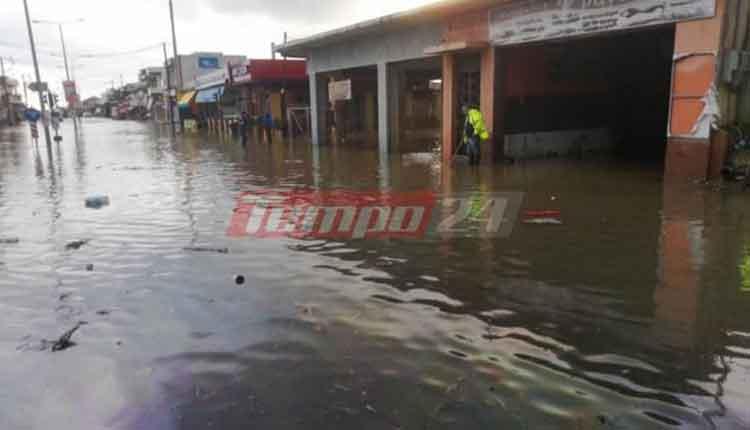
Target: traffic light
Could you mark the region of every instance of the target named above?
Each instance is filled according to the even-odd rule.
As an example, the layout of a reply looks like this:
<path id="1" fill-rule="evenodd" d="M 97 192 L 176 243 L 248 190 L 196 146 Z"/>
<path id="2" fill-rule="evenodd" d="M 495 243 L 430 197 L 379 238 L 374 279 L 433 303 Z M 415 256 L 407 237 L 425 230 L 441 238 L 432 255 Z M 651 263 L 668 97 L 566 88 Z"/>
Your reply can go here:
<path id="1" fill-rule="evenodd" d="M 46 104 L 48 103 L 47 96 L 46 94 L 43 94 L 41 95 L 42 103 Z"/>

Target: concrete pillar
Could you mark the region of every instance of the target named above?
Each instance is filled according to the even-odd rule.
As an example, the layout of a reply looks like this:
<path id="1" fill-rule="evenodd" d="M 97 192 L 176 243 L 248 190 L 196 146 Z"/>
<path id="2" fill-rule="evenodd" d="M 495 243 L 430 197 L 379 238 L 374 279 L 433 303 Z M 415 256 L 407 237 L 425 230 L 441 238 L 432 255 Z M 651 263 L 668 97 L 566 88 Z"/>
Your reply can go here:
<path id="1" fill-rule="evenodd" d="M 320 73 L 310 73 L 309 80 L 310 91 L 311 123 L 311 135 L 313 145 L 325 144 L 327 131 L 326 126 L 326 117 L 328 105 L 328 88 L 327 83 Z"/>
<path id="2" fill-rule="evenodd" d="M 496 49 L 491 46 L 486 48 L 481 52 L 480 91 L 480 108 L 484 118 L 490 137 L 482 149 L 484 159 L 491 161 L 493 160 L 495 144 L 494 123 L 495 115 L 496 70 Z"/>
<path id="3" fill-rule="evenodd" d="M 711 163 L 711 140 L 713 136 L 709 126 L 712 118 L 706 116 L 709 99 L 717 95 L 713 90 L 716 79 L 717 61 L 721 42 L 722 25 L 725 8 L 725 0 L 717 0 L 717 13 L 715 18 L 677 23 L 676 27 L 669 132 L 665 169 L 665 178 L 680 180 L 705 179 L 709 174 L 709 167 Z"/>
<path id="4" fill-rule="evenodd" d="M 442 60 L 442 95 L 443 99 L 442 106 L 442 144 L 443 162 L 447 167 L 452 161 L 455 144 L 456 128 L 456 100 L 457 96 L 456 91 L 456 63 L 454 54 L 448 53 L 443 55 Z"/>
<path id="5" fill-rule="evenodd" d="M 388 67 L 387 63 L 380 63 L 377 65 L 378 97 L 378 141 L 379 151 L 382 153 L 388 153 L 389 133 L 388 122 L 389 124 L 389 119 L 388 74 Z"/>
<path id="6" fill-rule="evenodd" d="M 390 132 L 389 149 L 392 151 L 398 151 L 400 147 L 402 120 L 401 122 L 402 108 L 402 97 L 405 93 L 404 82 L 404 73 L 396 66 L 391 66 L 389 72 L 389 124 Z"/>

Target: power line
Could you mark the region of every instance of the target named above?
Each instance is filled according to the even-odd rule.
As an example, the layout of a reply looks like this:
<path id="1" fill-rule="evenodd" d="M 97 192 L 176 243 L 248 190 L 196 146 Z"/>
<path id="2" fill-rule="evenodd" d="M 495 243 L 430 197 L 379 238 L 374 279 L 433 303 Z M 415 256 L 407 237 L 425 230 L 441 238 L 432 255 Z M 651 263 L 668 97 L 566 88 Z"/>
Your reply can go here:
<path id="1" fill-rule="evenodd" d="M 130 55 L 144 52 L 162 47 L 162 42 L 157 44 L 148 46 L 140 48 L 127 51 L 123 51 L 110 53 L 92 54 L 77 54 L 76 56 L 80 58 L 104 58 L 122 56 L 126 55 Z"/>

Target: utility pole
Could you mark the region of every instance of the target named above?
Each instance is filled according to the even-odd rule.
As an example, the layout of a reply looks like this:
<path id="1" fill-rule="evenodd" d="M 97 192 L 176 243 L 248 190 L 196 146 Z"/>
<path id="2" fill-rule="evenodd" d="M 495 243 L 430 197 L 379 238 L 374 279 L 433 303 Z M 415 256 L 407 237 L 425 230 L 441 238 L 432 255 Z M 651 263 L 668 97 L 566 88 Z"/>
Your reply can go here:
<path id="1" fill-rule="evenodd" d="M 22 82 L 24 93 L 24 105 L 28 107 L 28 100 L 27 85 L 25 77 L 26 76 L 22 74 Z"/>
<path id="2" fill-rule="evenodd" d="M 59 34 L 60 36 L 63 54 L 65 70 L 66 72 L 66 78 L 69 83 L 71 82 L 71 78 L 64 36 L 63 33 L 62 23 L 58 23 Z M 66 100 L 68 105 L 68 109 L 71 110 L 72 108 L 72 118 L 75 127 L 77 120 L 77 107 L 75 101 L 75 97 L 76 96 L 72 97 L 73 102 L 71 104 L 71 100 Z M 74 95 L 76 91 L 77 91 L 74 85 Z"/>
<path id="3" fill-rule="evenodd" d="M 67 21 L 63 22 L 61 21 L 39 20 L 33 20 L 32 22 L 36 24 L 47 24 L 56 25 L 58 28 L 61 44 L 64 62 L 64 66 L 66 74 L 66 80 L 71 83 L 72 77 L 70 64 L 68 60 L 67 51 L 63 30 L 63 23 L 81 22 L 84 20 L 81 18 L 73 21 Z M 72 104 L 70 100 L 66 100 L 68 103 L 68 108 L 73 110 L 75 114 L 75 111 L 77 107 L 75 98 Z M 74 114 L 73 118 L 74 123 L 75 123 L 77 115 Z M 76 96 L 78 93 L 77 88 L 74 86 Z M 66 94 L 67 96 L 67 89 Z"/>
<path id="4" fill-rule="evenodd" d="M 66 48 L 62 25 L 61 23 L 58 23 L 59 34 L 60 36 L 63 54 L 64 59 L 64 63 L 66 74 L 66 78 L 69 82 L 71 79 L 69 65 L 68 61 Z"/>
<path id="5" fill-rule="evenodd" d="M 13 113 L 11 100 L 10 95 L 8 89 L 7 82 L 8 78 L 5 73 L 4 60 L 0 55 L 0 76 L 2 79 L 2 87 L 3 97 L 5 101 L 5 105 L 7 109 L 7 118 L 8 122 L 11 126 L 15 125 L 15 114 Z"/>
<path id="6" fill-rule="evenodd" d="M 173 51 L 174 59 L 173 63 L 175 67 L 177 80 L 178 80 L 177 89 L 182 89 L 184 86 L 183 76 L 182 75 L 181 60 L 178 54 L 176 34 L 175 25 L 174 14 L 173 1 L 169 0 L 169 7 L 171 26 L 173 47 Z M 181 119 L 181 115 L 178 109 L 177 114 L 177 120 L 179 121 L 181 131 L 184 135 L 184 124 Z M 171 101 L 171 94 L 170 99 Z"/>
<path id="7" fill-rule="evenodd" d="M 166 43 L 162 43 L 164 58 L 164 70 L 166 78 L 166 97 L 163 97 L 167 113 L 167 117 L 172 137 L 175 135 L 175 127 L 173 119 L 173 108 L 171 94 L 171 79 L 170 77 L 167 52 Z"/>
<path id="8" fill-rule="evenodd" d="M 48 121 L 45 120 L 46 110 L 41 85 L 41 81 L 33 33 L 28 7 L 27 0 L 23 0 L 27 26 L 32 54 L 33 63 L 35 70 L 36 82 L 38 86 L 37 90 L 38 90 L 39 99 L 46 142 L 49 151 L 51 151 L 51 140 Z"/>
<path id="9" fill-rule="evenodd" d="M 288 43 L 288 33 L 286 32 L 284 32 L 283 37 L 284 45 L 285 49 Z M 287 56 L 285 52 L 283 57 L 285 61 L 287 58 Z"/>

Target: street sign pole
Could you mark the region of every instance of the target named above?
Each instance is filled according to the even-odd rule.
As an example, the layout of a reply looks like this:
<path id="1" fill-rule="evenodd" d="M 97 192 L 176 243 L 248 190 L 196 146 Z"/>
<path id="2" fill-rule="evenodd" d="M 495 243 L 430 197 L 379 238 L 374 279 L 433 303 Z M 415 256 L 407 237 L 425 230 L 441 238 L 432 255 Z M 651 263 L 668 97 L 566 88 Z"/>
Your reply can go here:
<path id="1" fill-rule="evenodd" d="M 41 83 L 41 79 L 39 69 L 33 33 L 27 0 L 23 0 L 26 20 L 32 55 L 33 62 L 35 70 L 36 80 L 37 83 Z M 46 142 L 48 149 L 51 149 L 51 140 L 49 126 L 44 118 L 46 111 L 45 105 L 42 92 L 38 92 L 39 97 L 40 107 L 42 114 L 42 121 L 44 129 Z"/>

